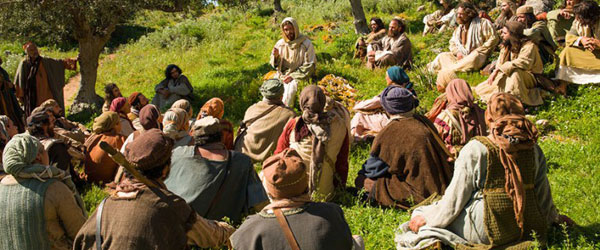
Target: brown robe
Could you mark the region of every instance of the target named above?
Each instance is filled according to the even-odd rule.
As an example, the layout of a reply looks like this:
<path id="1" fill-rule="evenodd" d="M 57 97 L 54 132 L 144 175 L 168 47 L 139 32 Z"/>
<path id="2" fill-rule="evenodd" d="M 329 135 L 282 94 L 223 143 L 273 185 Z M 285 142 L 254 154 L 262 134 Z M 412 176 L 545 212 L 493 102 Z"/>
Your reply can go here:
<path id="1" fill-rule="evenodd" d="M 119 166 L 116 162 L 114 162 L 107 152 L 106 152 L 99 147 L 99 142 L 104 141 L 116 149 L 120 149 L 125 141 L 125 137 L 119 134 L 115 134 L 113 131 L 100 134 L 94 134 L 89 137 L 84 144 L 85 148 L 85 159 L 84 163 L 85 165 L 84 170 L 87 180 L 88 181 L 97 183 L 101 182 L 105 184 L 111 182 L 114 178 Z"/>
<path id="2" fill-rule="evenodd" d="M 373 143 L 370 155 L 377 156 L 389 166 L 388 172 L 390 175 L 376 179 L 374 187 L 370 195 L 380 204 L 386 206 L 395 206 L 406 209 L 422 201 L 435 193 L 442 195 L 451 180 L 453 168 L 447 161 L 448 157 L 445 153 L 445 149 L 437 142 L 435 128 L 427 118 L 415 114 L 413 117 L 394 119 L 378 134 Z"/>

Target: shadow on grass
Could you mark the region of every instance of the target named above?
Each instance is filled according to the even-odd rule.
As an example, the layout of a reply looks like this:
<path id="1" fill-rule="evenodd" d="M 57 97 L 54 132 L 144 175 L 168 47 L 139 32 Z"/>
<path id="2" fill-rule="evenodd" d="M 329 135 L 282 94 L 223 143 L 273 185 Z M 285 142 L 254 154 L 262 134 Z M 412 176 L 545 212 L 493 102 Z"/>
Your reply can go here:
<path id="1" fill-rule="evenodd" d="M 594 223 L 584 226 L 576 226 L 571 228 L 567 228 L 562 225 L 553 225 L 548 231 L 548 246 L 550 247 L 554 246 L 560 248 L 572 249 L 578 246 L 588 245 L 594 249 L 597 249 L 597 247 L 600 243 L 600 235 L 597 233 L 600 232 L 600 223 Z"/>
<path id="2" fill-rule="evenodd" d="M 106 45 L 106 48 L 111 49 L 111 50 L 116 48 L 123 44 L 126 44 L 130 42 L 134 42 L 143 36 L 147 34 L 155 31 L 156 29 L 137 25 L 133 25 L 126 24 L 122 25 L 118 25 L 113 33 L 112 32 L 111 38 Z"/>

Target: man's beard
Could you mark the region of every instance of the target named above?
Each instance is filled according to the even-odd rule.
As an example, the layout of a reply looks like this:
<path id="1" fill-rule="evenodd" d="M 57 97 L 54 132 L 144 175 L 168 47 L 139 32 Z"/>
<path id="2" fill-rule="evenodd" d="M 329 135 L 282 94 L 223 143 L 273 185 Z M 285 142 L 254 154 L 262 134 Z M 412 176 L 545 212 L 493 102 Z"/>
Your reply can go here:
<path id="1" fill-rule="evenodd" d="M 505 9 L 507 10 L 503 10 L 502 13 L 505 17 L 511 17 L 512 15 L 512 11 L 509 9 Z"/>
<path id="2" fill-rule="evenodd" d="M 391 37 L 396 37 L 400 35 L 400 32 L 398 31 L 389 30 L 388 32 L 388 36 Z"/>

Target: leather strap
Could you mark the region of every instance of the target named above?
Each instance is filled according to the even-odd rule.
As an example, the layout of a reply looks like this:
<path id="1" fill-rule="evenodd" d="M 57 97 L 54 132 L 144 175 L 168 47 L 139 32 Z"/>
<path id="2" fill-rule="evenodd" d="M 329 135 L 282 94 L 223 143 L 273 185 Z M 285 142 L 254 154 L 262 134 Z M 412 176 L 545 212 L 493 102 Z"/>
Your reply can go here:
<path id="1" fill-rule="evenodd" d="M 97 209 L 96 220 L 96 232 L 95 236 L 96 240 L 96 249 L 98 250 L 102 250 L 102 242 L 103 242 L 101 234 L 101 225 L 103 208 L 107 198 L 106 198 L 102 200 Z"/>
<path id="2" fill-rule="evenodd" d="M 234 144 L 235 146 L 237 143 L 237 141 L 241 134 L 245 132 L 250 125 L 259 119 L 267 115 L 279 106 L 280 105 L 273 105 L 270 107 L 265 111 L 259 115 L 246 121 L 243 121 L 241 122 L 237 132 L 237 136 L 235 141 Z"/>
<path id="3" fill-rule="evenodd" d="M 231 163 L 232 159 L 232 156 L 231 151 L 228 150 L 228 155 L 227 162 L 225 168 L 225 175 L 222 181 L 216 194 L 212 200 L 206 212 L 203 217 L 206 218 L 207 216 L 214 207 L 216 204 L 220 199 L 223 188 L 228 176 Z"/>
<path id="4" fill-rule="evenodd" d="M 285 217 L 280 209 L 273 209 L 273 211 L 282 230 L 285 236 L 285 237 L 289 244 L 292 250 L 300 250 L 300 248 L 287 221 Z"/>

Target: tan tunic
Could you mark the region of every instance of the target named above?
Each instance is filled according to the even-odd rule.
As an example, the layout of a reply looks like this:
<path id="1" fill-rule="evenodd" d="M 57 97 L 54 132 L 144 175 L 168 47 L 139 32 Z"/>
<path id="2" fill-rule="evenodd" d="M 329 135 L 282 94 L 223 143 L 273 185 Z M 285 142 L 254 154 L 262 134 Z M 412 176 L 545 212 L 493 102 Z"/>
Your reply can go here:
<path id="1" fill-rule="evenodd" d="M 320 177 L 316 193 L 316 197 L 322 197 L 327 200 L 333 198 L 334 186 L 334 175 L 336 171 L 335 166 L 337 156 L 341 149 L 345 138 L 348 132 L 345 120 L 339 116 L 335 116 L 330 125 L 330 138 L 326 145 L 326 151 L 322 167 L 321 177 Z M 303 160 L 306 166 L 311 166 L 312 148 L 312 136 L 305 137 L 300 141 L 296 141 L 295 136 L 295 130 L 292 130 L 289 139 L 290 147 L 297 151 Z M 307 168 L 307 172 L 311 170 Z"/>
<path id="2" fill-rule="evenodd" d="M 581 39 L 584 37 L 592 37 L 596 39 L 600 39 L 600 21 L 592 27 L 586 25 L 582 25 L 579 21 L 575 20 L 570 31 L 566 37 L 565 49 L 561 52 L 559 69 L 557 71 L 556 77 L 561 80 L 578 84 L 596 83 L 600 83 L 600 50 L 598 49 L 590 51 L 582 47 Z"/>
<path id="3" fill-rule="evenodd" d="M 375 64 L 379 67 L 385 67 L 392 66 L 396 65 L 401 67 L 407 69 L 411 68 L 413 58 L 412 51 L 412 45 L 406 33 L 402 33 L 399 37 L 395 38 L 388 36 L 384 37 L 381 41 L 382 47 L 382 51 L 377 51 L 375 56 L 376 60 Z"/>
<path id="4" fill-rule="evenodd" d="M 475 92 L 479 95 L 484 102 L 487 102 L 492 95 L 499 92 L 506 92 L 514 95 L 518 98 L 525 104 L 531 106 L 535 106 L 543 104 L 539 88 L 535 87 L 536 81 L 534 75 L 543 73 L 543 65 L 537 45 L 530 40 L 523 45 L 518 54 L 511 53 L 507 49 L 503 48 L 500 54 L 497 65 L 499 71 L 491 85 L 487 83 L 487 80 L 481 83 L 475 88 Z M 510 60 L 506 61 L 505 56 L 506 53 L 510 53 Z"/>
<path id="5" fill-rule="evenodd" d="M 77 204 L 72 193 L 64 183 L 56 181 L 48 186 L 44 199 L 44 215 L 49 242 L 52 250 L 64 250 L 71 249 L 73 240 L 79 230 L 85 222 L 86 219 L 82 212 L 81 208 Z M 18 181 L 11 175 L 2 178 L 1 185 L 16 185 Z"/>
<path id="6" fill-rule="evenodd" d="M 493 25 L 489 20 L 476 17 L 471 22 L 466 32 L 466 41 L 463 43 L 461 39 L 461 35 L 464 30 L 465 25 L 460 25 L 456 28 L 450 41 L 449 52 L 445 52 L 440 54 L 427 66 L 429 70 L 435 73 L 447 70 L 464 72 L 476 70 L 480 69 L 484 64 L 498 43 L 499 39 Z M 463 56 L 462 60 L 458 60 L 457 56 L 460 52 Z"/>
<path id="7" fill-rule="evenodd" d="M 236 139 L 235 150 L 243 153 L 247 155 L 255 162 L 261 162 L 271 155 L 276 148 L 278 139 L 288 121 L 294 117 L 295 115 L 294 111 L 286 107 L 278 106 L 267 114 L 250 124 L 247 129 L 242 135 L 238 134 Z M 273 106 L 265 101 L 261 101 L 249 107 L 244 116 L 243 122 L 254 119 L 266 111 Z"/>

